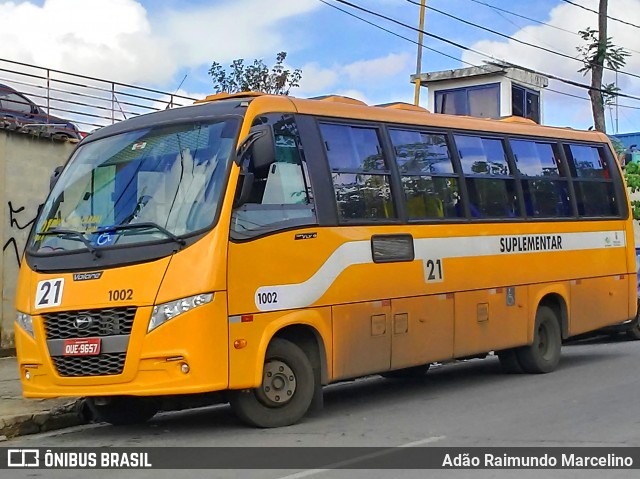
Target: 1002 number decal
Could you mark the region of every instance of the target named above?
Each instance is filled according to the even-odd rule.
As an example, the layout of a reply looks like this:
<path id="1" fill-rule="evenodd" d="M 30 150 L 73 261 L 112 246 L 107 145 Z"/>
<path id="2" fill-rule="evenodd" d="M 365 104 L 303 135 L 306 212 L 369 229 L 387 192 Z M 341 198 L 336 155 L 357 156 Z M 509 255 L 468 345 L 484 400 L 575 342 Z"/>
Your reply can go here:
<path id="1" fill-rule="evenodd" d="M 278 300 L 276 292 L 266 292 L 262 293 L 256 293 L 257 304 L 259 305 L 272 304 L 277 304 Z"/>
<path id="2" fill-rule="evenodd" d="M 121 289 L 119 290 L 108 290 L 109 297 L 109 301 L 133 300 L 133 289 Z"/>

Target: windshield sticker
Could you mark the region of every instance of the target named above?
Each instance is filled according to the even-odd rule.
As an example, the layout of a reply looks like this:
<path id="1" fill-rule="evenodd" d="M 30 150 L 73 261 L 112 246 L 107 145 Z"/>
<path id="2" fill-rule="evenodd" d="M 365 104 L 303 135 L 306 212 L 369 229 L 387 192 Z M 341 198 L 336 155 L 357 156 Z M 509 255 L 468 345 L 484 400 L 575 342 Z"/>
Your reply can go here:
<path id="1" fill-rule="evenodd" d="M 114 240 L 114 236 L 113 232 L 102 232 L 93 239 L 94 244 L 101 247 L 106 246 L 113 244 Z"/>
<path id="2" fill-rule="evenodd" d="M 102 222 L 102 215 L 88 215 L 86 216 L 75 216 L 65 219 L 53 218 L 46 220 L 41 230 L 43 232 L 47 232 L 55 228 L 66 228 L 81 229 L 87 232 L 94 232 Z"/>
<path id="3" fill-rule="evenodd" d="M 134 144 L 133 144 L 131 148 L 132 152 L 133 151 L 143 150 L 146 147 L 147 143 L 145 142 L 138 142 Z"/>

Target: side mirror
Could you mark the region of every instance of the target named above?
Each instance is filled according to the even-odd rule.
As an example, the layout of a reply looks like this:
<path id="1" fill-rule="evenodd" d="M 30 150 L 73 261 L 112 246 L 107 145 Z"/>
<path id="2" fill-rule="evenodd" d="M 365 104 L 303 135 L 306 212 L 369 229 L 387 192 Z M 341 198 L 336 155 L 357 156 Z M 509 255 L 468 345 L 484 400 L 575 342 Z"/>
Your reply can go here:
<path id="1" fill-rule="evenodd" d="M 245 204 L 249 199 L 250 194 L 254 183 L 254 174 L 250 172 L 241 172 L 240 179 L 242 183 L 238 190 L 239 192 L 234 200 L 233 207 L 234 209 L 239 207 Z"/>
<path id="2" fill-rule="evenodd" d="M 276 154 L 275 149 L 275 139 L 273 129 L 270 125 L 259 125 L 253 126 L 247 136 L 239 146 L 237 152 L 237 159 L 238 164 L 242 164 L 244 159 L 247 155 L 251 155 L 251 163 L 254 170 L 268 166 L 275 161 Z"/>
<path id="3" fill-rule="evenodd" d="M 50 177 L 50 191 L 52 190 L 56 183 L 64 167 L 65 166 L 59 166 L 54 169 L 54 170 Z"/>
<path id="4" fill-rule="evenodd" d="M 254 183 L 255 178 L 254 171 L 267 167 L 274 162 L 276 157 L 274 132 L 271 125 L 262 124 L 253 126 L 247 136 L 242 142 L 238 148 L 236 154 L 236 161 L 242 168 L 239 181 L 241 181 L 236 191 L 233 207 L 237 208 L 245 204 L 249 199 Z"/>

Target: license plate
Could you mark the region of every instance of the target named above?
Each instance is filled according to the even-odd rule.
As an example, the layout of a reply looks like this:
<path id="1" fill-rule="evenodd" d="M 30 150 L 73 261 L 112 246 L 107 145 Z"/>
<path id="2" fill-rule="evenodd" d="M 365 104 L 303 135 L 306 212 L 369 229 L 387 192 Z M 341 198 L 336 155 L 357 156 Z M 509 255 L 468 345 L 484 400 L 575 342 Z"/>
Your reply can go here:
<path id="1" fill-rule="evenodd" d="M 81 338 L 79 339 L 68 339 L 64 341 L 64 345 L 63 356 L 88 356 L 99 355 L 101 347 L 101 342 L 100 338 Z"/>

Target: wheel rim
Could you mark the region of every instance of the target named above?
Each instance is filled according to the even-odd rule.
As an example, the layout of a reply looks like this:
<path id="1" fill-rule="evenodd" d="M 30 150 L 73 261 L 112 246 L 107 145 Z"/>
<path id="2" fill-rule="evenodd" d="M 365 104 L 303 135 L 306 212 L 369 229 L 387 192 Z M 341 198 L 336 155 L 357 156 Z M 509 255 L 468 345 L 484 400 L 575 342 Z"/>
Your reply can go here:
<path id="1" fill-rule="evenodd" d="M 270 407 L 280 407 L 288 403 L 293 397 L 295 393 L 297 384 L 295 375 L 292 369 L 285 363 L 279 360 L 271 360 L 265 363 L 264 369 L 262 385 L 257 392 L 257 396 L 262 403 Z"/>

